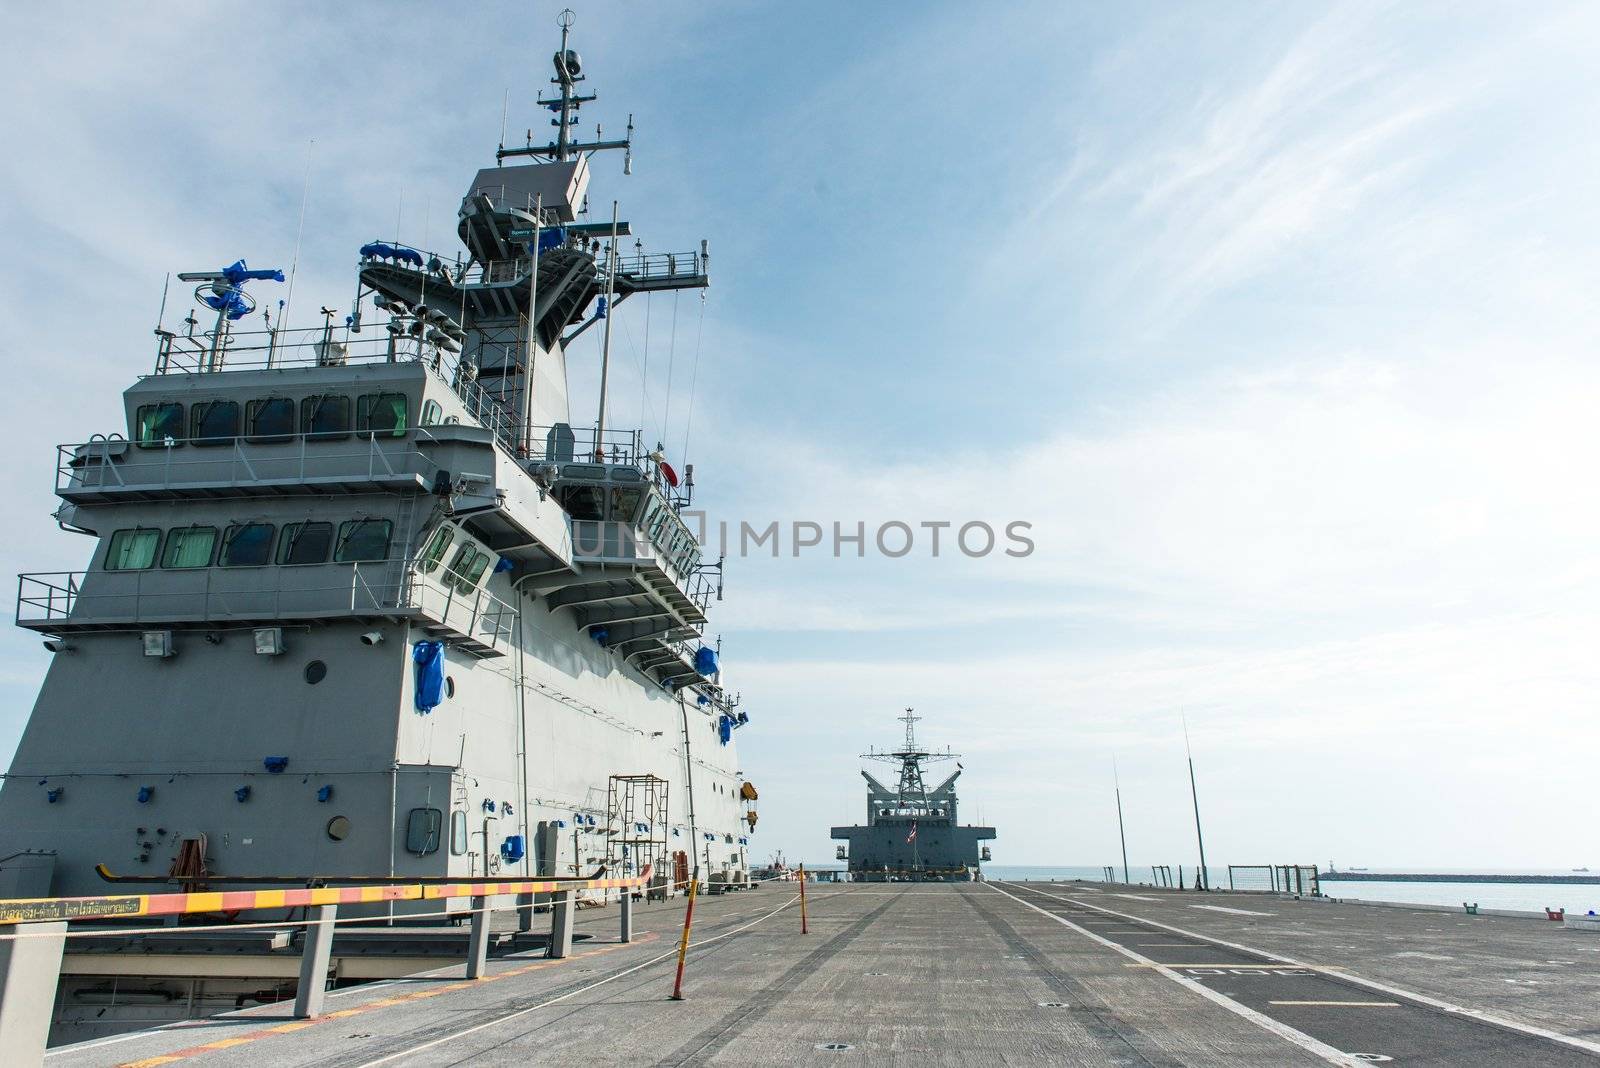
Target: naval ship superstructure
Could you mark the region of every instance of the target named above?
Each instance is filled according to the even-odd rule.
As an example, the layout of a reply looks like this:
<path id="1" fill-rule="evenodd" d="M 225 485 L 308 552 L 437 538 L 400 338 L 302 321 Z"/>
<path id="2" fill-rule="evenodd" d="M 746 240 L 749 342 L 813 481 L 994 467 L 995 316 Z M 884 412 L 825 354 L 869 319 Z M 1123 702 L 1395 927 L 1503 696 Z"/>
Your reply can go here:
<path id="1" fill-rule="evenodd" d="M 706 614 L 721 592 L 721 561 L 706 561 L 684 516 L 694 479 L 638 433 L 604 425 L 611 318 L 632 295 L 707 287 L 707 247 L 645 255 L 614 208 L 587 215 L 592 160 L 614 149 L 631 169 L 632 138 L 581 143 L 575 135 L 585 79 L 564 18 L 549 109 L 554 139 L 500 150 L 470 182 L 459 210 L 460 253 L 435 253 L 384 238 L 359 248 L 356 303 L 347 318 L 326 307 L 321 328 L 289 330 L 271 314 L 283 273 L 245 265 L 178 276 L 195 287 L 196 308 L 178 329 L 158 328 L 155 367 L 125 391 L 126 430 L 59 447 L 60 526 L 96 540 L 86 571 L 20 576 L 17 624 L 40 633 L 54 656 L 0 797 L 0 897 L 120 893 L 105 878 L 216 887 L 262 880 L 620 873 L 652 865 L 661 876 L 745 883 L 756 791 L 741 775 L 734 732 L 749 719 L 725 684 Z M 567 354 L 586 332 L 599 350 L 600 410 L 592 421 L 569 410 Z"/>
<path id="2" fill-rule="evenodd" d="M 916 741 L 914 724 L 921 719 L 909 707 L 900 718 L 905 730 L 903 744 L 896 750 L 881 752 L 869 749 L 862 759 L 893 764 L 898 770 L 898 781 L 892 789 L 864 769 L 861 773 L 867 784 L 867 820 L 864 825 L 833 827 L 830 838 L 847 842 L 837 850 L 837 858 L 846 861 L 851 881 L 965 881 L 981 877 L 981 863 L 990 859 L 990 848 L 979 843 L 996 838 L 995 827 L 959 825 L 955 784 L 962 771 L 961 765 L 935 788 L 927 789 L 923 769 L 928 764 L 958 760 L 959 754 L 922 749 Z"/>

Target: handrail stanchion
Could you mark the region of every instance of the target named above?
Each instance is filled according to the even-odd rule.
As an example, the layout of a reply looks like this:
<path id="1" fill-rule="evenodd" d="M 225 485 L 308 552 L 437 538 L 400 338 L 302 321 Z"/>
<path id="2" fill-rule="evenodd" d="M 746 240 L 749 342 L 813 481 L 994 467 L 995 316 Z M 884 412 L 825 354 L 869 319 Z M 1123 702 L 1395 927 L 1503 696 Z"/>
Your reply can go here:
<path id="1" fill-rule="evenodd" d="M 694 904 L 697 895 L 698 879 L 691 877 L 684 921 L 684 925 L 679 944 L 675 983 L 671 999 L 678 1001 L 684 1000 L 682 993 L 682 985 L 687 951 L 689 944 Z"/>
<path id="2" fill-rule="evenodd" d="M 803 935 L 808 933 L 808 928 L 805 887 L 806 879 L 803 864 L 798 864 L 797 869 L 797 876 L 799 883 L 801 930 Z"/>
<path id="3" fill-rule="evenodd" d="M 620 918 L 620 926 L 619 941 L 624 944 L 632 942 L 633 898 L 633 892 L 631 887 L 624 886 L 620 890 L 619 906 Z"/>
<path id="4" fill-rule="evenodd" d="M 11 924 L 0 926 L 0 934 L 17 935 L 25 929 L 31 937 L 0 938 L 0 1047 L 11 1064 L 43 1064 L 51 1024 L 68 925 L 65 921 L 44 923 Z"/>
<path id="5" fill-rule="evenodd" d="M 470 979 L 482 978 L 486 968 L 488 944 L 490 931 L 490 919 L 489 898 L 482 896 L 471 897 L 472 916 L 465 978 Z"/>
<path id="6" fill-rule="evenodd" d="M 547 957 L 551 959 L 561 959 L 570 956 L 572 946 L 574 902 L 572 890 L 564 889 L 551 893 L 551 933 Z"/>
<path id="7" fill-rule="evenodd" d="M 312 1019 L 321 1016 L 324 1000 L 338 905 L 320 905 L 312 908 L 305 932 L 300 971 L 293 1016 L 299 1019 Z"/>

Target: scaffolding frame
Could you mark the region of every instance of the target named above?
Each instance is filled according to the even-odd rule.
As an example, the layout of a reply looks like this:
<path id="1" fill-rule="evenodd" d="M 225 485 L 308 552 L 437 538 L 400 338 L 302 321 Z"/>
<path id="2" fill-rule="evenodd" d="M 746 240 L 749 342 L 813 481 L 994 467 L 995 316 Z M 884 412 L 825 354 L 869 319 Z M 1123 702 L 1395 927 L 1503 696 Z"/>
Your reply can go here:
<path id="1" fill-rule="evenodd" d="M 669 781 L 652 774 L 610 775 L 607 794 L 606 860 L 608 873 L 637 873 L 649 865 L 661 871 L 666 860 L 669 828 Z"/>

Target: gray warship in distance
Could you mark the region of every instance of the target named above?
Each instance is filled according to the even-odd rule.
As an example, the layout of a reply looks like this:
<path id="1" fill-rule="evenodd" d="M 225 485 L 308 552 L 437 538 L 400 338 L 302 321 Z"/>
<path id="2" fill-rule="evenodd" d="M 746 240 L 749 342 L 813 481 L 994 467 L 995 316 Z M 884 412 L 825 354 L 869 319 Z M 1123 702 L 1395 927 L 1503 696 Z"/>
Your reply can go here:
<path id="1" fill-rule="evenodd" d="M 902 748 L 888 752 L 868 751 L 862 758 L 898 765 L 898 785 L 890 789 L 865 770 L 861 771 L 868 786 L 866 825 L 832 827 L 831 838 L 848 843 L 838 849 L 838 858 L 846 860 L 850 880 L 856 881 L 963 881 L 981 877 L 981 862 L 989 860 L 989 849 L 980 842 L 997 838 L 994 827 L 959 825 L 955 784 L 961 773 L 961 765 L 938 786 L 927 790 L 923 776 L 923 765 L 958 759 L 958 754 L 921 749 L 916 742 L 913 725 L 921 719 L 909 707 L 900 718 L 906 727 Z"/>
<path id="2" fill-rule="evenodd" d="M 748 720 L 725 684 L 706 615 L 723 582 L 680 514 L 692 495 L 693 468 L 676 471 L 658 446 L 604 424 L 611 316 L 632 295 L 707 287 L 707 250 L 622 254 L 634 230 L 611 209 L 590 221 L 586 196 L 596 153 L 620 150 L 630 171 L 632 139 L 576 141 L 583 75 L 564 17 L 555 66 L 551 142 L 506 148 L 474 176 L 458 211 L 462 253 L 438 254 L 381 239 L 360 248 L 356 305 L 341 325 L 327 308 L 320 328 L 292 330 L 255 302 L 283 274 L 244 265 L 188 275 L 198 306 L 176 331 L 158 325 L 155 368 L 125 391 L 127 429 L 59 447 L 60 526 L 96 540 L 86 571 L 20 576 L 16 623 L 42 634 L 54 657 L 0 796 L 0 897 L 125 893 L 106 879 L 199 887 L 316 879 L 560 875 L 641 871 L 745 886 L 756 789 L 742 778 L 734 732 Z M 592 424 L 569 411 L 567 358 L 574 340 L 596 325 L 601 405 Z"/>

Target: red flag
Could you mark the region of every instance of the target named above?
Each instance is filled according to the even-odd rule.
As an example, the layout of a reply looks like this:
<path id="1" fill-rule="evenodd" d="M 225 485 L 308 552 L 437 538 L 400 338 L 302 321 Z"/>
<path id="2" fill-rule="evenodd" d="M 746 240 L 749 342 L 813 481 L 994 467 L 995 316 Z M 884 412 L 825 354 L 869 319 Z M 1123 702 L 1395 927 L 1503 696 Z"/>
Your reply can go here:
<path id="1" fill-rule="evenodd" d="M 915 843 L 914 842 L 917 836 L 917 826 L 914 822 L 906 840 L 907 844 Z"/>

